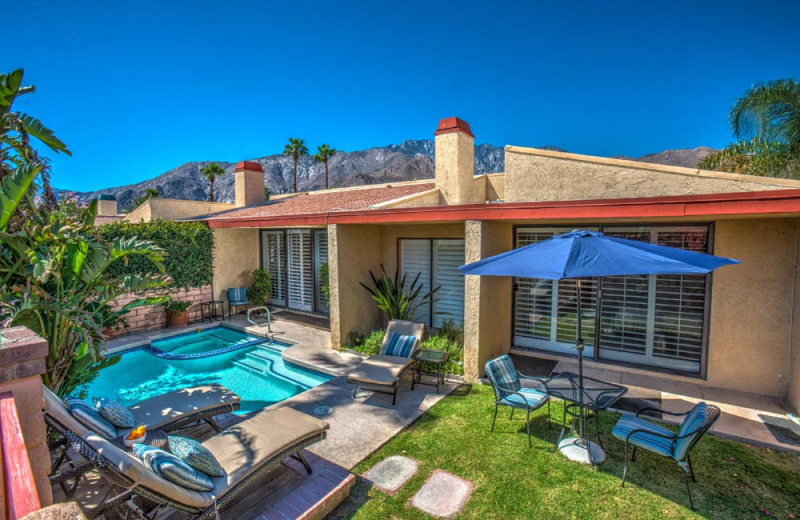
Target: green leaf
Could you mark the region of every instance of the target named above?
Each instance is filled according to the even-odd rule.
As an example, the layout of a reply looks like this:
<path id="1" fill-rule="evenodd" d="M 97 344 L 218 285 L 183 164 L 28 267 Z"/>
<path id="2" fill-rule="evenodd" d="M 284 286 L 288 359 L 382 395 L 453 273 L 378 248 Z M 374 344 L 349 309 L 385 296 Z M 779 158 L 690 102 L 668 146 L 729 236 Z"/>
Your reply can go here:
<path id="1" fill-rule="evenodd" d="M 0 183 L 0 230 L 5 230 L 11 217 L 21 202 L 26 196 L 30 187 L 41 171 L 41 166 L 37 164 L 28 164 L 19 167 L 10 175 L 4 177 Z"/>

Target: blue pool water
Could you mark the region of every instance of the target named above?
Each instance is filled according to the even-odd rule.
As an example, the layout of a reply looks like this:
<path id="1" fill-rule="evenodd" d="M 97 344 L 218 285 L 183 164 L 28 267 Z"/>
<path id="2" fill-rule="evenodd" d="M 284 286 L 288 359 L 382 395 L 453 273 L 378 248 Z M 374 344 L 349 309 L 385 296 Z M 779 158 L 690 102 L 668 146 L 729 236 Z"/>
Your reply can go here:
<path id="1" fill-rule="evenodd" d="M 97 378 L 87 388 L 89 396 L 111 398 L 127 405 L 167 392 L 187 387 L 217 382 L 241 396 L 241 414 L 260 409 L 293 396 L 327 381 L 330 377 L 283 362 L 281 354 L 286 345 L 223 327 L 215 327 L 204 331 L 185 334 L 152 342 L 150 347 L 124 353 L 118 363 L 102 370 Z"/>

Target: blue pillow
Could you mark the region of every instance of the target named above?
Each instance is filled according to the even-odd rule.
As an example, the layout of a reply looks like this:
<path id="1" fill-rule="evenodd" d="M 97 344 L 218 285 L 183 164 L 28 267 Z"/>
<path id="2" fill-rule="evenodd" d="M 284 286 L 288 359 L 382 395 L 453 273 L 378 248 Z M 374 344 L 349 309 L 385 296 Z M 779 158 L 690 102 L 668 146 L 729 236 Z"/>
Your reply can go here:
<path id="1" fill-rule="evenodd" d="M 105 438 L 111 440 L 117 437 L 117 431 L 113 424 L 105 419 L 92 407 L 87 403 L 79 398 L 75 397 L 66 397 L 64 401 L 71 413 L 78 421 L 91 430 Z"/>
<path id="2" fill-rule="evenodd" d="M 159 476 L 179 486 L 196 491 L 209 491 L 214 488 L 214 484 L 208 476 L 196 470 L 189 466 L 176 456 L 161 449 L 143 444 L 134 444 L 132 449 L 135 457 Z"/>
<path id="3" fill-rule="evenodd" d="M 180 436 L 168 436 L 168 442 L 170 451 L 190 466 L 210 476 L 219 477 L 225 476 L 225 471 L 210 451 L 198 441 Z"/>
<path id="4" fill-rule="evenodd" d="M 122 428 L 132 428 L 136 426 L 134 416 L 125 406 L 118 402 L 113 400 L 102 398 L 94 398 L 95 407 L 101 416 L 117 427 Z"/>
<path id="5" fill-rule="evenodd" d="M 410 335 L 402 335 L 395 333 L 391 333 L 389 340 L 385 349 L 384 354 L 390 356 L 394 356 L 407 358 L 411 356 L 413 349 L 417 342 L 417 337 Z"/>

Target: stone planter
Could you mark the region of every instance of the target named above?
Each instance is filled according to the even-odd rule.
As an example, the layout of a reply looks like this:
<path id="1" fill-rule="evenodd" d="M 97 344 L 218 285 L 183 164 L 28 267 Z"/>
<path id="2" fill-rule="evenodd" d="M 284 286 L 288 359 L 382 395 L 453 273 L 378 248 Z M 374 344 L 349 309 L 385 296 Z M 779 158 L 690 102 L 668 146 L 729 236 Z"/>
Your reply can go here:
<path id="1" fill-rule="evenodd" d="M 167 310 L 166 313 L 166 317 L 167 327 L 172 328 L 182 327 L 188 324 L 188 311 L 171 311 Z"/>

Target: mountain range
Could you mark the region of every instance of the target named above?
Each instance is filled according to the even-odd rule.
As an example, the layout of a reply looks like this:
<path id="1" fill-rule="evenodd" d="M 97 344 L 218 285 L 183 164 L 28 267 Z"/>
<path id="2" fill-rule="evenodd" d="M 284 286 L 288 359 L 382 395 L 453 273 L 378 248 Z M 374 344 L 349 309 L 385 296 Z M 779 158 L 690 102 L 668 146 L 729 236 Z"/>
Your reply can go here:
<path id="1" fill-rule="evenodd" d="M 329 184 L 330 188 L 434 178 L 434 144 L 432 140 L 407 140 L 399 144 L 395 144 L 358 151 L 338 153 L 329 160 Z M 101 194 L 111 194 L 116 195 L 120 211 L 131 209 L 132 201 L 149 187 L 157 189 L 161 197 L 195 200 L 206 200 L 208 196 L 208 183 L 199 170 L 212 161 L 186 162 L 154 178 L 133 184 L 87 192 L 77 192 L 61 189 L 59 193 L 72 192 L 82 201 L 89 201 Z M 281 155 L 271 155 L 250 160 L 260 163 L 264 170 L 266 186 L 274 193 L 287 193 L 292 189 L 293 163 L 292 158 Z M 620 158 L 660 164 L 693 167 L 702 159 L 716 150 L 702 146 L 694 149 L 669 150 L 636 158 L 616 156 Z M 475 174 L 491 173 L 504 171 L 504 149 L 490 144 L 475 145 Z M 298 191 L 310 191 L 324 188 L 324 165 L 315 163 L 311 157 L 300 157 L 298 164 Z M 215 200 L 222 202 L 232 202 L 234 198 L 234 163 L 223 161 L 214 161 L 224 168 L 226 173 L 215 181 Z M 542 149 L 566 151 L 556 147 L 543 145 Z"/>

